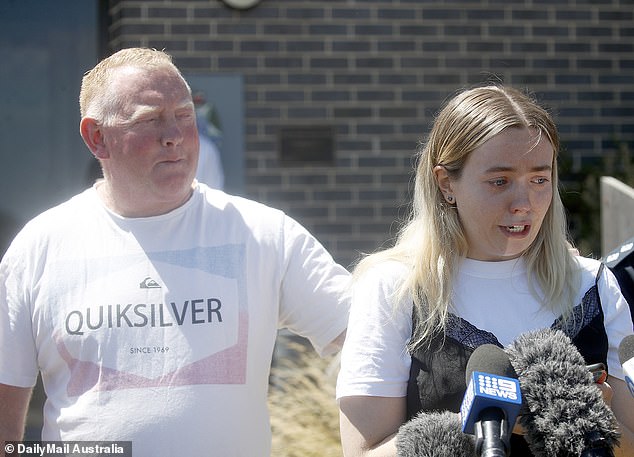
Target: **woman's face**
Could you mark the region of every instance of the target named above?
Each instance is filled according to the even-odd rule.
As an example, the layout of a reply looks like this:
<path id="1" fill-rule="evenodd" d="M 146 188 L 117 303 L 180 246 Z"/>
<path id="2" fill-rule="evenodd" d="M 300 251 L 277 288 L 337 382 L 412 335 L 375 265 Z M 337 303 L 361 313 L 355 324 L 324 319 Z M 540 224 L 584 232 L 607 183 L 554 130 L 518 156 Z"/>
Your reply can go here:
<path id="1" fill-rule="evenodd" d="M 445 197 L 452 196 L 468 243 L 468 257 L 475 260 L 498 261 L 519 257 L 535 240 L 552 200 L 553 192 L 552 180 L 554 151 L 552 146 L 545 135 L 541 135 L 539 130 L 526 128 L 508 128 L 473 151 L 467 160 L 459 179 L 452 179 L 442 167 L 436 167 L 435 171 L 439 185 Z"/>

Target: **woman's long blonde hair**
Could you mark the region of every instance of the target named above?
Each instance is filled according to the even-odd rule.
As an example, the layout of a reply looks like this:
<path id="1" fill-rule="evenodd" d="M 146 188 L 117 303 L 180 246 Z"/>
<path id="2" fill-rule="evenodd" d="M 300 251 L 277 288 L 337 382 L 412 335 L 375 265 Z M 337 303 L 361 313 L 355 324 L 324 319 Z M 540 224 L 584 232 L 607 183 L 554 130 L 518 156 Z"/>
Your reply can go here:
<path id="1" fill-rule="evenodd" d="M 394 246 L 371 255 L 362 260 L 354 271 L 356 276 L 380 261 L 395 260 L 405 264 L 409 271 L 394 296 L 396 302 L 411 294 L 417 323 L 409 346 L 416 347 L 428 340 L 436 332 L 443 331 L 451 304 L 453 275 L 459 263 L 467 254 L 468 246 L 457 212 L 447 204 L 438 186 L 433 168 L 442 164 L 453 176 L 459 176 L 471 152 L 509 127 L 528 127 L 538 129 L 551 143 L 555 151 L 553 161 L 553 198 L 535 241 L 523 254 L 533 286 L 532 291 L 546 306 L 567 316 L 572 309 L 576 280 L 574 260 L 567 234 L 565 212 L 558 190 L 557 155 L 560 144 L 556 127 L 550 115 L 529 96 L 515 89 L 495 85 L 465 90 L 450 100 L 440 112 L 427 139 L 418 149 L 413 204 L 409 219 L 399 232 Z"/>

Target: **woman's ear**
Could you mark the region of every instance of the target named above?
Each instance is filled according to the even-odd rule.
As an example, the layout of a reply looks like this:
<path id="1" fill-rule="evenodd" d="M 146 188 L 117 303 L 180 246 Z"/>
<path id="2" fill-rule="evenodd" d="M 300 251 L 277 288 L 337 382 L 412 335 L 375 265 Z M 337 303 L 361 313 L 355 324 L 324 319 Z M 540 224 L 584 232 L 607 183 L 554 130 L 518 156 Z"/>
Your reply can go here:
<path id="1" fill-rule="evenodd" d="M 455 198 L 453 194 L 453 191 L 449 174 L 444 166 L 438 164 L 433 170 L 436 180 L 438 186 L 446 201 L 451 204 L 455 203 Z"/>
<path id="2" fill-rule="evenodd" d="M 108 158 L 109 153 L 105 145 L 102 127 L 95 119 L 87 117 L 81 119 L 80 124 L 80 134 L 86 145 L 97 159 L 103 159 Z"/>

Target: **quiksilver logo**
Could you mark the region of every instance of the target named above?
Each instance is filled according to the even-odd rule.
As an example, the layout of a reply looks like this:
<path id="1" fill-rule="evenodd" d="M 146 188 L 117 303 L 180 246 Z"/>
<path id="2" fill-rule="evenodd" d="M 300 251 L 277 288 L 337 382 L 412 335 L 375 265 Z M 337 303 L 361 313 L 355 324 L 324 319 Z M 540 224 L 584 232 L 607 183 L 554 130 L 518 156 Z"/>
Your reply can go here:
<path id="1" fill-rule="evenodd" d="M 150 277 L 146 277 L 140 284 L 140 288 L 143 289 L 157 288 L 161 288 L 161 287 L 155 280 Z"/>

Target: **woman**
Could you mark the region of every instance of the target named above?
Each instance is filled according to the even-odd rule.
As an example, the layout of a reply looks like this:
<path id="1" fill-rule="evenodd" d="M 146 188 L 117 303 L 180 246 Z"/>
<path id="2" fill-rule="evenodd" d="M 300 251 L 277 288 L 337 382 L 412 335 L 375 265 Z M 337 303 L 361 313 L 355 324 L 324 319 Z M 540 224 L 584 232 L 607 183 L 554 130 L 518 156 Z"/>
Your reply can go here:
<path id="1" fill-rule="evenodd" d="M 525 331 L 553 327 L 566 331 L 588 363 L 604 362 L 609 368 L 608 386 L 601 387 L 621 426 L 621 455 L 634 455 L 631 431 L 634 427 L 634 402 L 625 385 L 617 353 L 619 343 L 633 328 L 628 308 L 612 274 L 597 261 L 576 256 L 567 238 L 563 205 L 558 194 L 557 156 L 559 140 L 555 125 L 548 113 L 522 92 L 509 88 L 493 86 L 476 88 L 459 93 L 442 109 L 418 158 L 412 214 L 393 247 L 364 258 L 356 268 L 352 307 L 337 389 L 341 415 L 341 435 L 345 456 L 396 456 L 396 437 L 399 427 L 419 411 L 443 410 L 457 412 L 465 391 L 465 365 L 474 348 L 487 342 L 506 347 Z M 531 455 L 522 439 L 513 438 L 512 455 Z M 576 309 L 582 308 L 584 319 L 574 319 Z"/>

